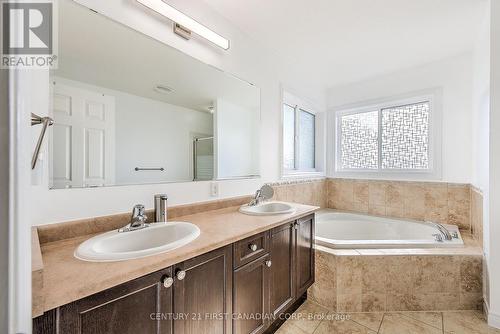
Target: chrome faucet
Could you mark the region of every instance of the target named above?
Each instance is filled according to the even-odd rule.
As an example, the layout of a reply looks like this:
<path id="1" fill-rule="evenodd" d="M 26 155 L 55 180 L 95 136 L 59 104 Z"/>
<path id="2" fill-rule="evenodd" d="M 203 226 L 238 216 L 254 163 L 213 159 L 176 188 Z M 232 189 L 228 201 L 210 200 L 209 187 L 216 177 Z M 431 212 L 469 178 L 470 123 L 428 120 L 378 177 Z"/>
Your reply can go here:
<path id="1" fill-rule="evenodd" d="M 255 194 L 254 198 L 252 200 L 248 205 L 250 206 L 254 206 L 259 205 L 264 198 L 263 198 L 261 189 L 258 189 Z"/>
<path id="2" fill-rule="evenodd" d="M 248 205 L 249 206 L 254 206 L 259 205 L 262 201 L 270 199 L 274 196 L 274 192 L 273 188 L 269 185 L 266 184 L 256 191 L 254 198 Z"/>
<path id="3" fill-rule="evenodd" d="M 129 224 L 124 227 L 119 229 L 118 232 L 127 232 L 136 230 L 144 228 L 149 226 L 150 225 L 146 223 L 147 217 L 145 214 L 145 209 L 144 205 L 140 204 L 138 204 L 133 207 L 132 215 Z"/>

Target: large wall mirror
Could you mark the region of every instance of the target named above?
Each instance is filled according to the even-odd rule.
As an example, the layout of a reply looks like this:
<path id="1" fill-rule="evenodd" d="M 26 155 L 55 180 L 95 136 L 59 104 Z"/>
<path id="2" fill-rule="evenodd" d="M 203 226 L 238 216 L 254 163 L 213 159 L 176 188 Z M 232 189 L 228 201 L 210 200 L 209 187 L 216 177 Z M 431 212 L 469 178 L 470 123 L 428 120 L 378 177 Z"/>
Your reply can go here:
<path id="1" fill-rule="evenodd" d="M 92 11 L 70 0 L 61 0 L 59 4 L 59 68 L 51 72 L 51 114 L 55 122 L 50 133 L 50 188 L 98 187 L 102 186 L 211 180 L 255 177 L 260 174 L 259 166 L 260 89 L 229 74 L 203 63 L 143 34 Z"/>

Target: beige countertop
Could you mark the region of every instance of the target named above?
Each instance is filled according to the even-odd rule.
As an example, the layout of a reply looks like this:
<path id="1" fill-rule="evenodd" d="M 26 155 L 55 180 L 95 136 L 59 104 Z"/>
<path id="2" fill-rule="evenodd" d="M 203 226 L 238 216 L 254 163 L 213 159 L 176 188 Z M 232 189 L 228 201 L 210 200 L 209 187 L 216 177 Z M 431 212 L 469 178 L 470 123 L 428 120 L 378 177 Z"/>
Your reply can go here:
<path id="1" fill-rule="evenodd" d="M 201 231 L 201 235 L 191 243 L 175 250 L 157 255 L 132 260 L 113 262 L 88 262 L 77 259 L 72 255 L 79 244 L 94 235 L 88 235 L 41 244 L 41 264 L 38 256 L 36 265 L 37 273 L 43 272 L 37 279 L 43 279 L 43 284 L 33 284 L 33 305 L 38 305 L 38 312 L 34 308 L 33 317 L 43 312 L 71 302 L 145 275 L 232 243 L 250 236 L 270 229 L 286 222 L 315 212 L 319 207 L 299 204 L 293 204 L 297 208 L 296 213 L 271 216 L 255 216 L 245 215 L 238 212 L 238 207 L 232 207 L 189 215 L 175 218 L 176 221 L 186 221 L 197 225 Z M 32 243 L 38 243 L 38 236 L 36 240 Z M 43 292 L 38 291 L 42 287 Z"/>

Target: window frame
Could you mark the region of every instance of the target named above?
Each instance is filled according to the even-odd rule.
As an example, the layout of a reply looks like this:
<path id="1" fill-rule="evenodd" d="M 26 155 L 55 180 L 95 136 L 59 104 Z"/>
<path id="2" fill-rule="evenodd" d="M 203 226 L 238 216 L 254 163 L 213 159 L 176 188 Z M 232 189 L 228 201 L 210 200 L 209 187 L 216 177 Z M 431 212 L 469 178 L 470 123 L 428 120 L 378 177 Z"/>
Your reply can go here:
<path id="1" fill-rule="evenodd" d="M 324 166 L 326 161 L 325 138 L 326 133 L 325 128 L 325 112 L 319 112 L 317 108 L 310 103 L 282 89 L 282 97 L 280 107 L 281 122 L 280 133 L 280 162 L 281 178 L 296 178 L 323 177 L 326 175 Z M 314 168 L 300 169 L 296 166 L 300 160 L 300 112 L 301 110 L 314 116 L 315 127 L 314 130 Z M 287 105 L 295 110 L 294 116 L 295 122 L 295 127 L 294 150 L 295 150 L 294 159 L 295 169 L 287 169 L 284 165 L 284 106 Z"/>
<path id="2" fill-rule="evenodd" d="M 334 128 L 333 143 L 333 158 L 331 162 L 331 175 L 339 177 L 360 177 L 380 179 L 441 179 L 441 114 L 442 110 L 441 103 L 441 94 L 439 89 L 431 91 L 408 94 L 404 96 L 382 99 L 377 101 L 365 102 L 336 108 L 330 111 L 329 114 L 333 120 L 329 124 L 329 128 Z M 382 141 L 381 137 L 382 133 L 382 110 L 389 108 L 414 104 L 424 102 L 429 102 L 429 169 L 382 169 Z M 342 168 L 341 163 L 342 159 L 341 148 L 341 118 L 344 116 L 368 112 L 377 110 L 378 116 L 378 169 L 370 169 Z"/>

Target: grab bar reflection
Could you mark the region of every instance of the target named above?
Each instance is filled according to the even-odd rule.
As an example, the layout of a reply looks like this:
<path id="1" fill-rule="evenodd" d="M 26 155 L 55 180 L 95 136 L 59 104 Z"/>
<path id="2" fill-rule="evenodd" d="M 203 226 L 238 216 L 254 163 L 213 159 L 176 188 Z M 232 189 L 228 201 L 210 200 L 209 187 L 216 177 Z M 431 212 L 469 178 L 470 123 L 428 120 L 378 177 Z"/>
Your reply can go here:
<path id="1" fill-rule="evenodd" d="M 45 134 L 48 126 L 52 126 L 54 123 L 53 119 L 49 117 L 41 117 L 33 113 L 31 113 L 31 126 L 42 124 L 42 129 L 39 137 L 32 157 L 31 166 L 32 169 L 35 169 L 38 158 Z"/>
<path id="2" fill-rule="evenodd" d="M 162 167 L 158 168 L 143 168 L 135 167 L 134 171 L 163 171 L 166 170 Z"/>

